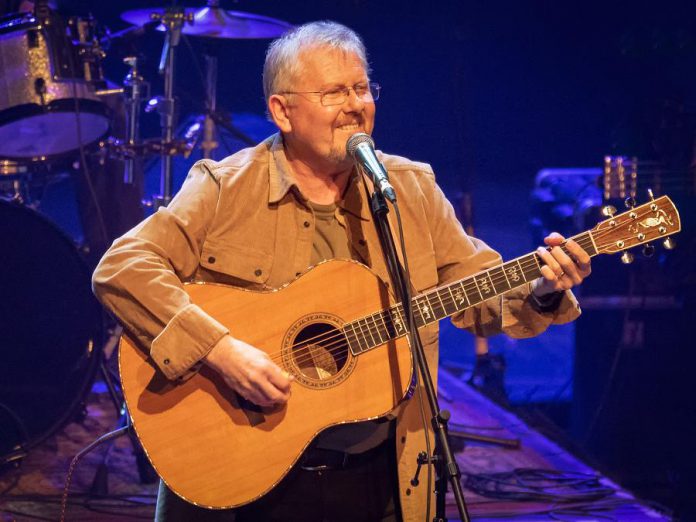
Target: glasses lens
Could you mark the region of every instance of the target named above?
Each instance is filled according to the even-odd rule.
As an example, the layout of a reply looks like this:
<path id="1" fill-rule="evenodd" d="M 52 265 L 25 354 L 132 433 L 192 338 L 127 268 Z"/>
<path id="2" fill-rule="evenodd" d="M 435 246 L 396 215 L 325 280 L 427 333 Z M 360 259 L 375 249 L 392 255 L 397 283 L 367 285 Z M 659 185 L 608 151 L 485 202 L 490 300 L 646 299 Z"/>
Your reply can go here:
<path id="1" fill-rule="evenodd" d="M 379 84 L 375 82 L 371 82 L 369 85 L 370 93 L 373 101 L 379 100 L 381 88 L 380 84 Z"/>
<path id="2" fill-rule="evenodd" d="M 330 91 L 323 93 L 321 97 L 321 101 L 322 105 L 327 106 L 341 105 L 346 102 L 350 94 L 350 88 L 343 88 Z M 358 98 L 365 102 L 373 102 L 379 99 L 381 87 L 378 83 L 372 82 L 365 86 L 360 86 L 352 88 Z"/>

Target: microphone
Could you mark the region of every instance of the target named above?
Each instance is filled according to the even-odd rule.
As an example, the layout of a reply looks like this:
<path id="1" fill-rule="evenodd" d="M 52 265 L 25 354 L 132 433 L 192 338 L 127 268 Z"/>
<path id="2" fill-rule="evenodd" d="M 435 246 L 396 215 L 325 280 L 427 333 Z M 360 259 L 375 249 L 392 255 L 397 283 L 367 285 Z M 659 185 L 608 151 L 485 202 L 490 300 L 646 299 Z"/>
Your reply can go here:
<path id="1" fill-rule="evenodd" d="M 394 189 L 389 181 L 387 171 L 377 158 L 374 148 L 374 142 L 370 136 L 365 133 L 356 133 L 349 138 L 346 145 L 346 151 L 363 170 L 368 174 L 379 191 L 384 197 L 393 203 L 396 203 L 396 195 Z"/>

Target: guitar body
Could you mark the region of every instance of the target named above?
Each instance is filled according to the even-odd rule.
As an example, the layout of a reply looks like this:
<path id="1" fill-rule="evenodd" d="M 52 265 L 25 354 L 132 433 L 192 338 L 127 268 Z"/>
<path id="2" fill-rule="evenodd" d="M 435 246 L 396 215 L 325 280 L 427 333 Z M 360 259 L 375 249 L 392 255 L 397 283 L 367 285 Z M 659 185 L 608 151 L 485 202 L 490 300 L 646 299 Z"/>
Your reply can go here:
<path id="1" fill-rule="evenodd" d="M 411 383 L 413 367 L 406 338 L 395 339 L 356 356 L 352 355 L 339 329 L 341 325 L 393 304 L 385 285 L 368 269 L 357 262 L 335 260 L 322 263 L 283 288 L 268 292 L 254 292 L 216 284 L 192 284 L 184 286 L 193 302 L 230 329 L 231 335 L 263 350 L 284 369 L 295 376 L 290 401 L 281 408 L 259 408 L 243 400 L 213 371 L 206 367 L 182 384 L 173 384 L 165 379 L 145 352 L 126 336 L 122 340 L 119 353 L 120 372 L 126 402 L 137 434 L 154 468 L 170 489 L 189 502 L 212 508 L 236 507 L 255 500 L 269 491 L 285 476 L 307 446 L 321 431 L 330 426 L 380 417 L 392 411 L 406 395 Z"/>

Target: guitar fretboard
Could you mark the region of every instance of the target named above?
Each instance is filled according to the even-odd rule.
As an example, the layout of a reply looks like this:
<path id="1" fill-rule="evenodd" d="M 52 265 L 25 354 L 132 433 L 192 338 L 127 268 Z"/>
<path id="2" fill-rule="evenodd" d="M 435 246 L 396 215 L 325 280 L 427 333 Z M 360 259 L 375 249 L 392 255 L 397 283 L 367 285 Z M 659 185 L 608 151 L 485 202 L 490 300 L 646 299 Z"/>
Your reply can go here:
<path id="1" fill-rule="evenodd" d="M 412 305 L 417 328 L 433 323 L 474 306 L 484 301 L 519 287 L 536 279 L 541 275 L 541 261 L 537 253 L 531 253 L 479 273 L 412 298 Z M 399 304 L 345 324 L 342 329 L 352 353 L 358 355 L 408 333 L 408 326 L 404 311 L 403 305 Z M 591 256 L 598 255 L 592 234 L 590 230 L 572 238 Z"/>

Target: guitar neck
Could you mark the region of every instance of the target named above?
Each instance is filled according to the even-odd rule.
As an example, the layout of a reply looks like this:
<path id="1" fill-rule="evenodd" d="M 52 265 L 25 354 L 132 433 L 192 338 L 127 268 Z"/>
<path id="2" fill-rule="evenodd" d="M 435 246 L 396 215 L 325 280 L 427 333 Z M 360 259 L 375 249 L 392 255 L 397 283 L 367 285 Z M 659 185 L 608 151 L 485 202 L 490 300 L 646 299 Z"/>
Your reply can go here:
<path id="1" fill-rule="evenodd" d="M 542 264 L 537 253 L 533 252 L 500 265 L 412 298 L 412 307 L 417 328 L 433 323 L 474 306 L 486 300 L 508 292 L 540 277 Z M 406 335 L 408 331 L 403 305 L 399 303 L 386 310 L 383 310 L 343 325 L 343 331 L 353 354 L 357 355 L 372 349 L 390 340 Z M 572 238 L 592 257 L 598 253 L 591 231 L 586 231 Z"/>

